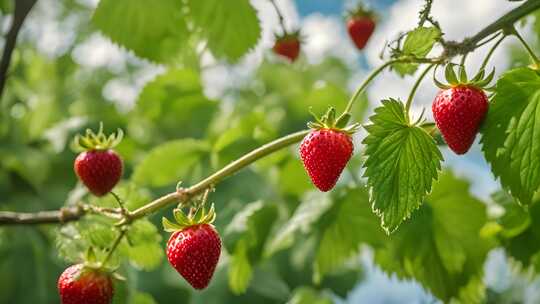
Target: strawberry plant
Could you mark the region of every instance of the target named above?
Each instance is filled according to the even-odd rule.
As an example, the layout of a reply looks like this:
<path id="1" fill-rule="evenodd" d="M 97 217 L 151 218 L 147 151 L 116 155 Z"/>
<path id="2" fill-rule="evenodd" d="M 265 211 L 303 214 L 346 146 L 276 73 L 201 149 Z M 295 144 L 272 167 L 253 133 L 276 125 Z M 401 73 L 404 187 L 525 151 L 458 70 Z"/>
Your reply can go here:
<path id="1" fill-rule="evenodd" d="M 423 291 L 414 300 L 450 303 L 537 303 L 540 299 L 524 291 L 535 288 L 540 254 L 540 123 L 540 2 L 536 0 L 510 1 L 485 23 L 471 24 L 466 35 L 455 40 L 447 19 L 465 24 L 465 14 L 441 15 L 434 0 L 426 0 L 417 7 L 417 23 L 410 29 L 393 18 L 392 7 L 377 3 L 370 11 L 358 2 L 343 20 L 304 12 L 313 5 L 290 1 L 208 0 L 163 1 L 119 0 L 41 2 L 34 0 L 0 0 L 0 14 L 7 24 L 0 66 L 0 303 L 319 303 L 407 301 L 392 284 L 410 282 Z M 502 288 L 492 277 L 495 262 L 509 269 Z M 407 97 L 392 89 L 397 78 L 410 79 Z M 377 53 L 384 60 L 356 83 Z M 351 48 L 355 61 L 338 57 L 342 48 Z M 493 54 L 503 54 L 510 64 L 508 69 L 497 63 Z M 382 272 L 384 285 L 373 287 L 374 276 Z M 382 37 L 389 26 L 399 32 L 395 37 Z M 367 287 L 379 296 L 362 296 Z M 333 30 L 323 35 L 324 25 Z"/>

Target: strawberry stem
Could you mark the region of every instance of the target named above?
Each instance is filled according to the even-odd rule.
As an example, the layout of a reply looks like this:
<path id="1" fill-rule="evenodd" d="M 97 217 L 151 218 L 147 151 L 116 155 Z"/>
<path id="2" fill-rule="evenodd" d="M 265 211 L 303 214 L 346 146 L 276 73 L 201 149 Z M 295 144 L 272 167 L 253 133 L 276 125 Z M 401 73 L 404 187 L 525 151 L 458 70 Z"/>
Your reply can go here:
<path id="1" fill-rule="evenodd" d="M 385 69 L 395 63 L 398 63 L 403 61 L 403 59 L 394 59 L 396 60 L 391 60 L 386 62 L 373 71 L 368 76 L 364 81 L 357 89 L 349 101 L 342 115 L 350 112 L 354 103 L 369 84 L 373 79 Z"/>
<path id="2" fill-rule="evenodd" d="M 127 228 L 128 227 L 124 226 L 120 228 L 120 232 L 107 254 L 106 256 L 101 263 L 100 267 L 104 267 L 108 261 L 109 261 L 112 256 L 114 252 L 117 248 L 124 236 L 125 236 L 127 232 Z"/>
<path id="3" fill-rule="evenodd" d="M 122 212 L 126 212 L 124 211 L 126 210 L 124 204 L 122 200 L 115 192 L 111 191 L 110 190 L 110 194 L 114 197 L 118 204 L 121 209 Z"/>
<path id="4" fill-rule="evenodd" d="M 512 34 L 517 37 L 522 44 L 525 48 L 533 60 L 535 65 L 538 67 L 540 66 L 540 60 L 524 39 L 518 32 L 515 28 L 514 26 L 511 30 L 511 34 Z"/>
<path id="5" fill-rule="evenodd" d="M 420 84 L 427 74 L 436 64 L 434 63 L 428 66 L 421 74 L 415 83 L 410 93 L 406 103 L 405 110 L 407 114 L 408 116 L 409 114 L 410 108 L 416 92 Z"/>
<path id="6" fill-rule="evenodd" d="M 502 42 L 507 36 L 508 35 L 504 34 L 503 35 L 492 47 L 486 56 L 480 68 L 480 70 L 484 69 L 487 65 L 490 59 L 494 52 Z"/>
<path id="7" fill-rule="evenodd" d="M 270 2 L 273 6 L 277 14 L 279 21 L 281 27 L 284 35 L 285 35 L 288 33 L 285 26 L 283 14 L 281 12 L 279 8 L 275 2 L 275 0 L 269 0 Z"/>

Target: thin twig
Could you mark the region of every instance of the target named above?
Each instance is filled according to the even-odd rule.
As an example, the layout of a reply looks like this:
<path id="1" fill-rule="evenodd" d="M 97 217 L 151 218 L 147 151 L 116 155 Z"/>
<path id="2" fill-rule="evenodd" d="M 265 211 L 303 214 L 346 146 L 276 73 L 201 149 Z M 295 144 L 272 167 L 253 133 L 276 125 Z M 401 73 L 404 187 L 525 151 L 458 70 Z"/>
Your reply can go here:
<path id="1" fill-rule="evenodd" d="M 105 266 L 108 261 L 109 261 L 113 254 L 116 249 L 125 235 L 126 235 L 128 228 L 127 226 L 124 226 L 120 228 L 120 232 L 113 244 L 109 250 L 106 257 L 105 257 L 101 263 L 101 266 Z"/>
<path id="2" fill-rule="evenodd" d="M 469 38 L 464 39 L 462 42 L 452 45 L 457 49 L 453 50 L 461 54 L 472 51 L 477 48 L 479 43 L 485 38 L 494 33 L 508 28 L 513 26 L 513 24 L 525 16 L 539 9 L 540 9 L 540 1 L 536 0 L 527 0 L 526 2 L 512 10 L 487 26 L 476 34 Z"/>
<path id="3" fill-rule="evenodd" d="M 8 72 L 13 52 L 16 46 L 17 37 L 24 22 L 28 14 L 37 1 L 38 0 L 15 0 L 15 6 L 13 20 L 10 28 L 6 36 L 5 42 L 4 49 L 0 63 L 0 99 L 2 97 L 6 81 L 8 76 Z"/>
<path id="4" fill-rule="evenodd" d="M 0 211 L 0 226 L 11 225 L 29 225 L 61 223 L 65 223 L 78 220 L 85 214 L 85 210 L 80 206 L 75 206 L 71 207 L 66 207 L 59 210 L 49 211 L 43 211 L 32 213 L 24 213 L 4 211 Z"/>
<path id="5" fill-rule="evenodd" d="M 276 12 L 277 13 L 281 28 L 282 28 L 283 34 L 286 34 L 287 32 L 285 25 L 284 20 L 283 14 L 281 12 L 279 8 L 275 2 L 275 0 L 269 0 L 273 6 Z"/>
<path id="6" fill-rule="evenodd" d="M 426 0 L 424 6 L 420 12 L 420 19 L 418 25 L 418 27 L 422 27 L 425 23 L 427 21 L 437 28 L 440 29 L 440 25 L 439 24 L 431 15 L 433 0 Z"/>

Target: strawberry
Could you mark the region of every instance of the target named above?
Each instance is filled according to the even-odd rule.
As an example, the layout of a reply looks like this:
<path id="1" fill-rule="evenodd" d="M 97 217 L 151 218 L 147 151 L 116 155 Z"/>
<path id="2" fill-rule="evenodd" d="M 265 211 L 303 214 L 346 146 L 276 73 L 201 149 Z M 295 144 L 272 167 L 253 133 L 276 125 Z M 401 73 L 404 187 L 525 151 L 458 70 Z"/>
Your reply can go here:
<path id="1" fill-rule="evenodd" d="M 121 129 L 117 134 L 112 135 L 107 138 L 102 132 L 102 126 L 97 135 L 90 130 L 87 130 L 87 134 L 83 137 L 77 136 L 75 139 L 75 147 L 82 151 L 75 160 L 74 165 L 74 171 L 87 188 L 96 196 L 102 196 L 108 193 L 113 189 L 120 179 L 122 175 L 123 167 L 122 161 L 118 154 L 111 148 L 120 142 L 122 135 Z"/>
<path id="2" fill-rule="evenodd" d="M 301 143 L 299 151 L 304 166 L 314 185 L 319 189 L 324 192 L 331 190 L 335 185 L 338 179 L 353 153 L 354 148 L 352 140 L 352 135 L 360 125 L 356 124 L 343 129 L 339 127 L 346 123 L 350 116 L 349 114 L 343 115 L 339 118 L 337 122 L 334 120 L 335 110 L 331 107 L 321 120 L 316 118 L 317 122 L 308 124 L 309 127 L 313 129 L 309 134 L 305 136 Z"/>
<path id="3" fill-rule="evenodd" d="M 361 50 L 365 47 L 369 39 L 373 33 L 376 25 L 374 15 L 371 11 L 365 10 L 362 6 L 355 11 L 348 14 L 347 29 L 350 37 L 358 49 Z"/>
<path id="4" fill-rule="evenodd" d="M 218 233 L 211 224 L 216 218 L 213 205 L 208 213 L 205 212 L 204 208 L 200 208 L 193 216 L 185 216 L 183 212 L 179 209 L 175 209 L 174 214 L 178 224 L 172 223 L 163 217 L 163 224 L 166 231 L 173 232 L 168 241 L 166 253 L 170 263 L 185 280 L 194 288 L 200 290 L 206 288 L 210 282 L 219 260 L 221 249 L 221 241 Z"/>
<path id="5" fill-rule="evenodd" d="M 274 53 L 281 56 L 286 58 L 292 62 L 296 60 L 299 55 L 301 46 L 299 35 L 299 31 L 292 33 L 286 33 L 282 35 L 276 35 L 276 40 L 273 49 Z"/>
<path id="6" fill-rule="evenodd" d="M 450 149 L 459 155 L 466 153 L 470 148 L 474 140 L 482 122 L 488 110 L 488 99 L 483 89 L 493 78 L 493 72 L 485 78 L 483 69 L 478 73 L 473 80 L 469 81 L 467 78 L 464 67 L 460 66 L 460 79 L 458 80 L 452 65 L 447 65 L 446 74 L 449 86 L 436 81 L 436 84 L 442 89 L 437 95 L 432 105 L 432 111 L 437 126 Z"/>
<path id="7" fill-rule="evenodd" d="M 110 304 L 113 297 L 114 291 L 113 283 L 111 277 L 108 273 L 86 267 L 81 264 L 77 264 L 69 267 L 62 273 L 58 280 L 58 284 L 57 284 L 62 304 Z"/>

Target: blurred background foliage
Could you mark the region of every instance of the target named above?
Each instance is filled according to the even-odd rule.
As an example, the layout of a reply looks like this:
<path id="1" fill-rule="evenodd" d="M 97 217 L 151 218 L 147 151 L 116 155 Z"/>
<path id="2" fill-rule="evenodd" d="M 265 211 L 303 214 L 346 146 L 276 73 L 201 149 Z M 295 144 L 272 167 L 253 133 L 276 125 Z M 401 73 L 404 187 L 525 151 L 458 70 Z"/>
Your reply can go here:
<path id="1" fill-rule="evenodd" d="M 330 57 L 313 66 L 302 60 L 292 65 L 267 55 L 252 76 L 218 98 L 208 97 L 202 84 L 200 53 L 206 50 L 220 60 L 233 64 L 256 45 L 261 30 L 255 11 L 248 0 L 237 0 L 233 7 L 221 0 L 185 1 L 101 0 L 96 8 L 84 1 L 66 0 L 56 2 L 43 0 L 28 18 L 38 20 L 52 9 L 59 24 L 73 28 L 75 34 L 63 48 L 46 52 L 31 32 L 23 32 L 14 54 L 7 85 L 0 104 L 0 209 L 14 211 L 53 210 L 82 200 L 101 206 L 114 206 L 114 198 L 93 199 L 77 181 L 72 168 L 75 155 L 68 147 L 72 136 L 88 127 L 96 128 L 102 121 L 109 132 L 121 127 L 127 135 L 117 149 L 125 161 L 125 179 L 116 190 L 132 210 L 173 189 L 180 178 L 186 186 L 251 150 L 275 138 L 304 128 L 310 117 L 308 109 L 320 114 L 330 104 L 343 109 L 350 93 L 346 86 L 352 72 L 345 62 Z M 483 203 L 469 193 L 469 183 L 446 170 L 421 209 L 392 236 L 385 235 L 368 202 L 368 194 L 361 180 L 362 155 L 358 152 L 332 194 L 314 192 L 293 147 L 271 155 L 219 184 L 210 198 L 218 210 L 217 227 L 222 236 L 225 249 L 211 286 L 203 292 L 194 292 L 164 260 L 164 245 L 169 236 L 161 230 L 160 217 L 170 215 L 169 209 L 135 223 L 114 257 L 128 281 L 118 284 L 114 303 L 344 303 L 351 290 L 363 282 L 366 258 L 394 278 L 416 281 L 438 300 L 459 303 L 522 303 L 524 292 L 540 265 L 540 213 L 536 205 L 525 211 L 503 193 L 494 194 L 493 201 Z M 116 233 L 109 220 L 89 215 L 82 221 L 61 226 L 11 227 L 0 229 L 0 303 L 57 303 L 56 279 L 69 262 L 77 262 L 89 245 L 97 248 L 100 255 L 110 245 Z M 93 68 L 80 63 L 92 54 L 82 54 L 80 46 L 99 37 L 98 31 L 130 53 L 118 68 L 105 65 Z M 502 247 L 511 264 L 515 278 L 512 285 L 497 289 L 484 280 L 484 265 L 489 251 Z M 132 80 L 150 67 L 158 71 L 147 78 L 133 105 L 122 102 L 123 98 L 106 98 L 108 85 L 119 77 Z M 0 18 L 4 35 L 13 11 L 13 1 L 0 0 Z M 354 118 L 364 122 L 368 103 L 365 97 L 355 108 Z M 527 56 L 517 50 L 511 56 L 518 62 Z M 487 214 L 487 205 L 505 211 Z M 189 13 L 181 9 L 189 5 Z"/>

